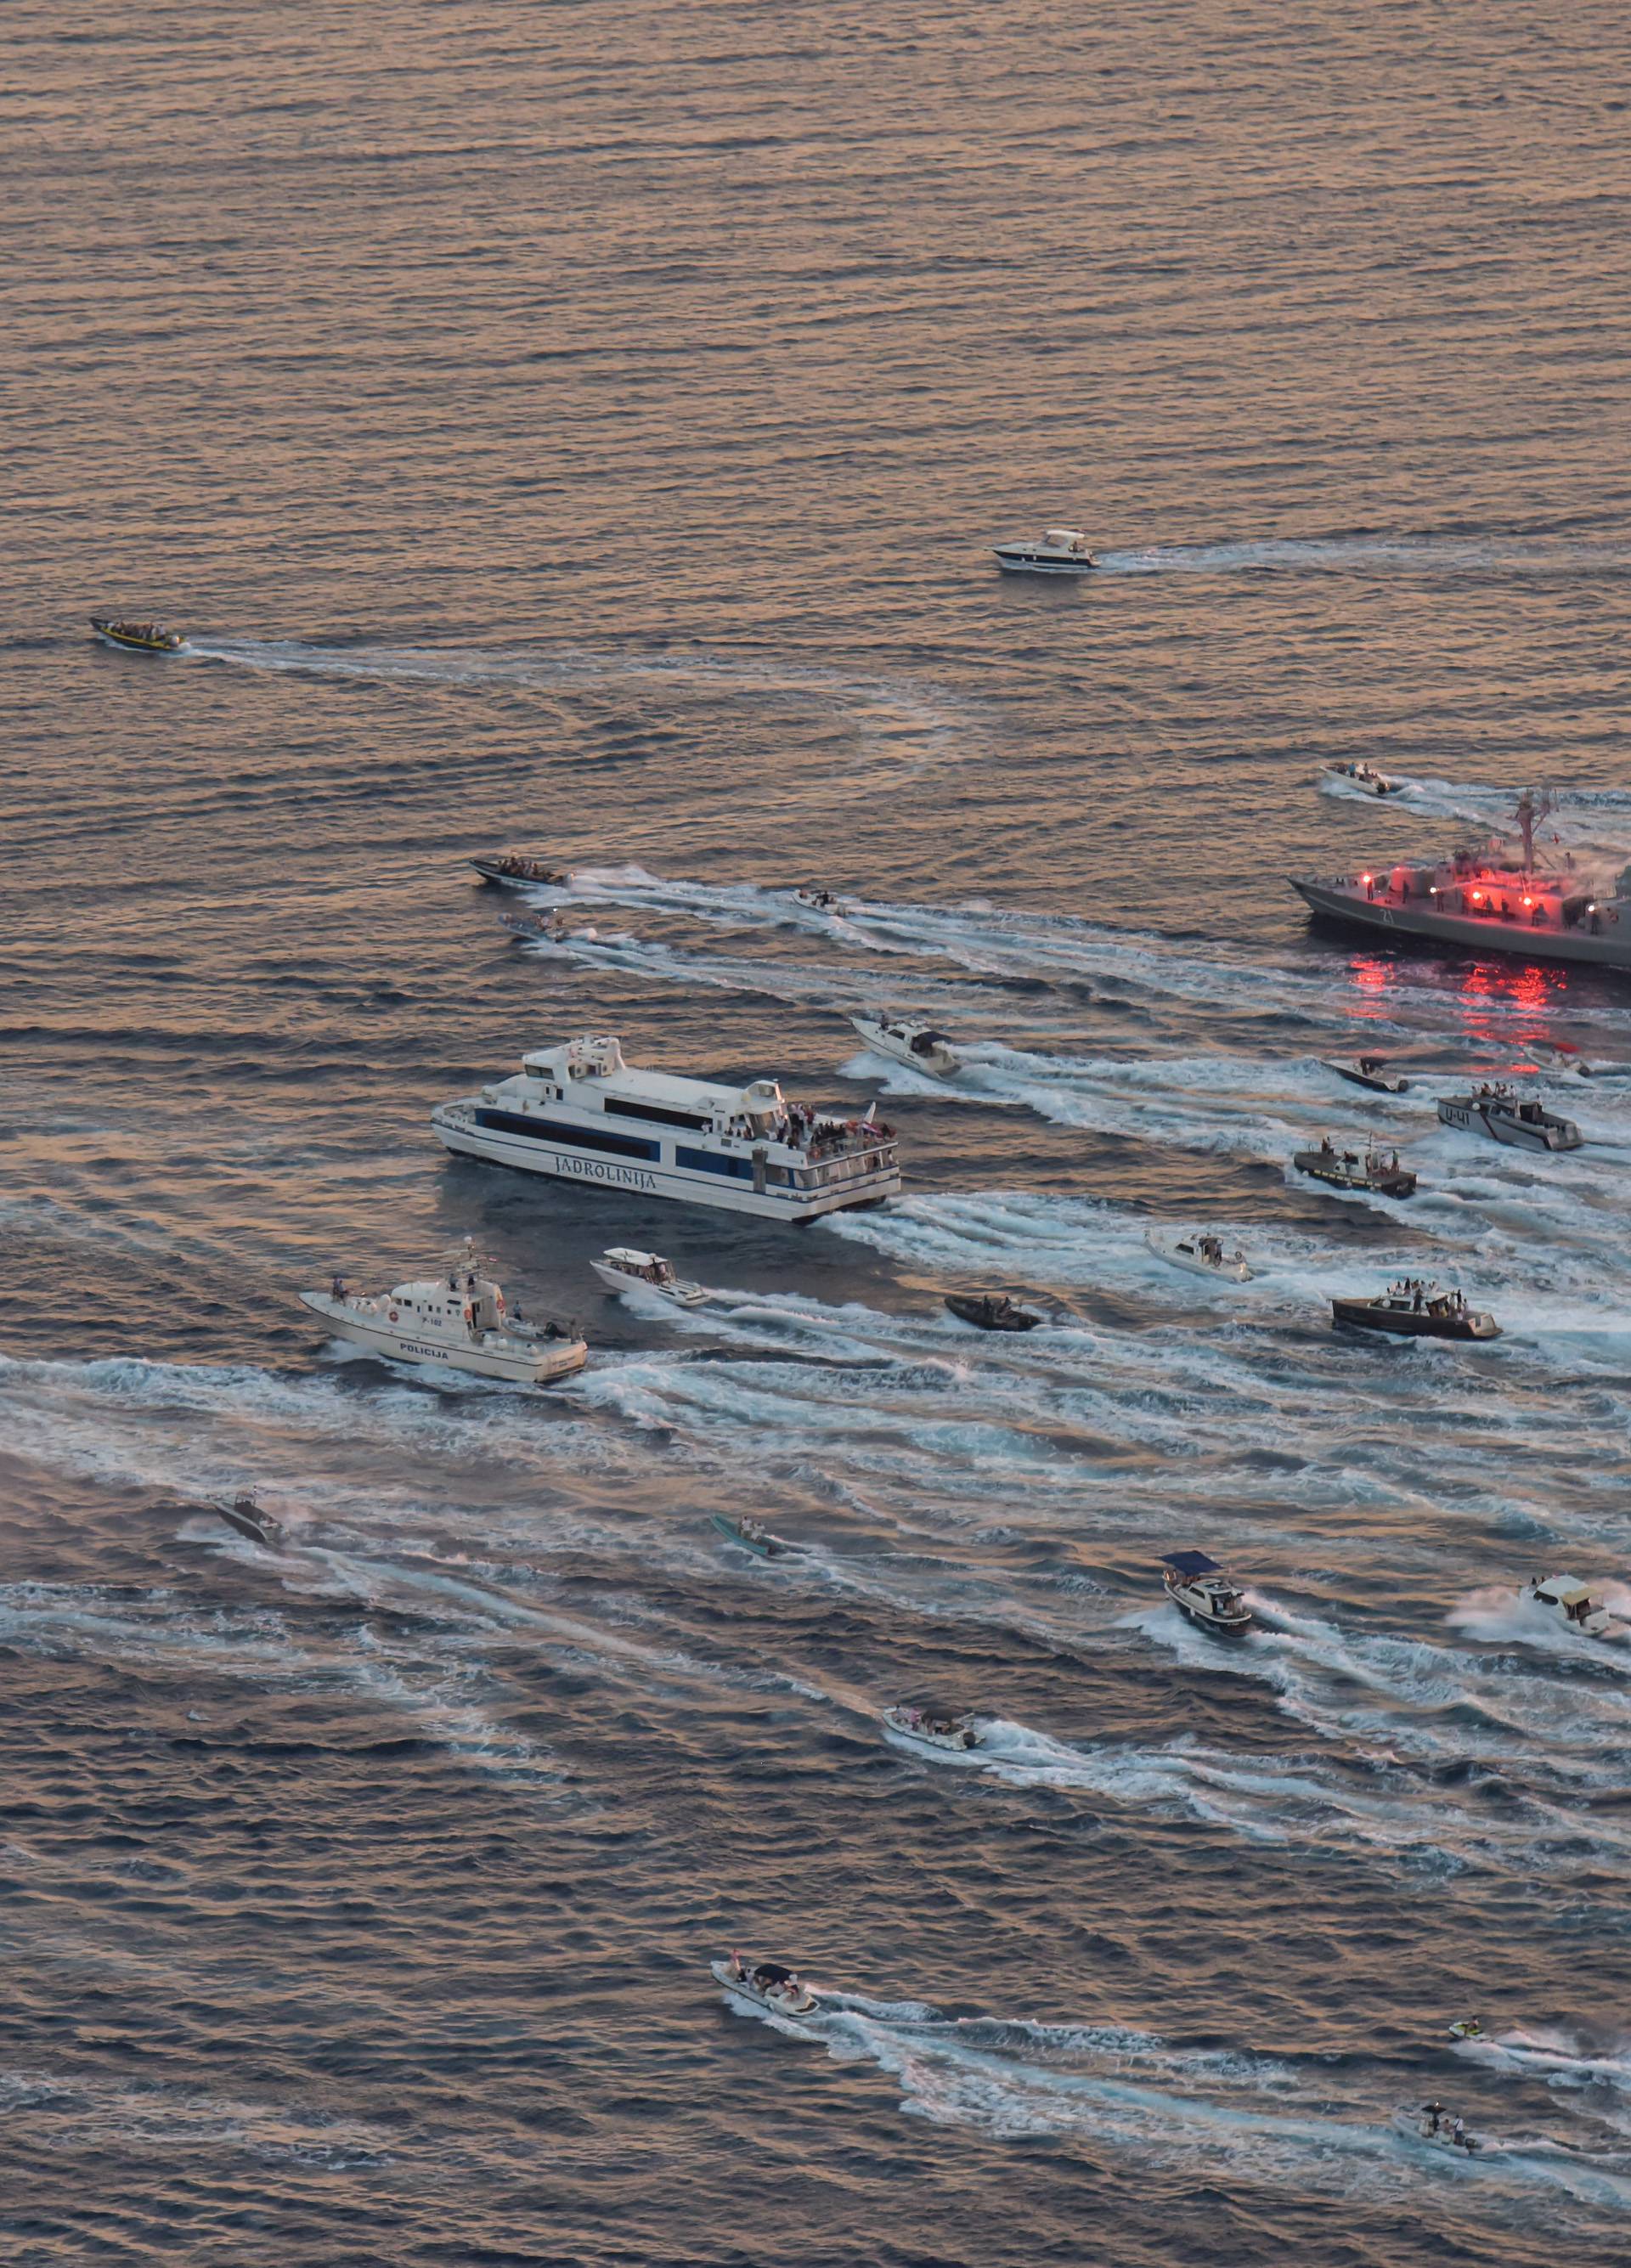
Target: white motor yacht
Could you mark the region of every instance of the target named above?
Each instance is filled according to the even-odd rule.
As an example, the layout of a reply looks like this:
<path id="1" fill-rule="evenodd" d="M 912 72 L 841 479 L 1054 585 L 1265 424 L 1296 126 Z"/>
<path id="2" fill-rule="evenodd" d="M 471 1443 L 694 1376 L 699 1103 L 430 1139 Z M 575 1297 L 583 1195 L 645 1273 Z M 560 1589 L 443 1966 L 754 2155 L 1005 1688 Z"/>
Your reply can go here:
<path id="1" fill-rule="evenodd" d="M 608 1248 L 599 1260 L 589 1263 L 596 1275 L 613 1290 L 620 1291 L 635 1285 L 683 1307 L 694 1307 L 706 1300 L 707 1292 L 702 1285 L 677 1278 L 668 1260 L 656 1254 L 629 1248 Z"/>
<path id="2" fill-rule="evenodd" d="M 1012 572 L 1057 573 L 1078 573 L 1096 568 L 1099 563 L 1089 547 L 1088 537 L 1081 530 L 1058 526 L 1046 529 L 1041 541 L 1004 542 L 993 547 L 1002 570 Z"/>
<path id="3" fill-rule="evenodd" d="M 735 1998 L 750 2007 L 784 2015 L 801 2015 L 815 2013 L 822 2007 L 818 1998 L 793 1970 L 781 1964 L 767 1962 L 749 1962 L 735 1953 L 727 1959 L 717 1959 L 710 1964 L 712 1976 Z"/>
<path id="4" fill-rule="evenodd" d="M 1214 1560 L 1202 1551 L 1192 1550 L 1165 1555 L 1162 1579 L 1165 1593 L 1190 1619 L 1207 1629 L 1230 1633 L 1244 1631 L 1252 1623 L 1252 1613 L 1235 1583 Z"/>
<path id="5" fill-rule="evenodd" d="M 1537 1606 L 1576 1635 L 1591 1638 L 1607 1638 L 1618 1626 L 1605 1609 L 1593 1603 L 1587 1586 L 1567 1574 L 1557 1574 L 1549 1578 L 1531 1580 L 1520 1592 L 1520 1601 Z"/>
<path id="6" fill-rule="evenodd" d="M 1152 1228 L 1146 1233 L 1146 1243 L 1153 1252 L 1171 1264 L 1198 1274 L 1235 1283 L 1251 1281 L 1254 1273 L 1241 1249 L 1228 1250 L 1220 1238 L 1212 1233 Z"/>
<path id="7" fill-rule="evenodd" d="M 616 1037 L 600 1036 L 556 1043 L 523 1057 L 520 1073 L 433 1110 L 432 1124 L 445 1147 L 457 1153 L 592 1186 L 679 1199 L 797 1224 L 847 1207 L 876 1204 L 900 1193 L 901 1180 L 894 1131 L 873 1116 L 845 1120 L 786 1100 L 775 1081 L 762 1078 L 743 1089 L 630 1066 Z"/>
<path id="8" fill-rule="evenodd" d="M 925 1747 L 961 1755 L 983 1745 L 970 1712 L 953 1712 L 931 1704 L 919 1705 L 901 1704 L 889 1707 L 882 1712 L 882 1721 L 897 1735 Z"/>
<path id="9" fill-rule="evenodd" d="M 851 1019 L 853 1027 L 872 1049 L 931 1075 L 945 1079 L 962 1068 L 962 1060 L 948 1037 L 924 1021 L 906 1017 L 884 1016 L 878 1018 L 858 1016 Z"/>
<path id="10" fill-rule="evenodd" d="M 542 1386 L 582 1369 L 588 1355 L 586 1343 L 559 1324 L 534 1325 L 507 1307 L 502 1288 L 483 1269 L 469 1241 L 454 1263 L 436 1278 L 403 1282 L 385 1294 L 367 1295 L 350 1291 L 343 1278 L 336 1277 L 328 1292 L 302 1291 L 299 1300 L 339 1336 L 383 1357 L 419 1365 L 443 1366 L 520 1385 Z"/>

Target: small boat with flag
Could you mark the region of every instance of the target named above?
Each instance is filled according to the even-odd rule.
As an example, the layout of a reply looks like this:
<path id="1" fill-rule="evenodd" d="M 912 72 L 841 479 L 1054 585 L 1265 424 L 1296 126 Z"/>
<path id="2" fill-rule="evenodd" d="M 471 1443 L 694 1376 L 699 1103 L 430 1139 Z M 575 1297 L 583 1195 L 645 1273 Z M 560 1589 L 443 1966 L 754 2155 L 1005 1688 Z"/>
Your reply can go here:
<path id="1" fill-rule="evenodd" d="M 143 622 L 107 616 L 91 616 L 92 630 L 107 644 L 122 650 L 142 652 L 173 653 L 186 650 L 186 637 L 157 622 Z"/>

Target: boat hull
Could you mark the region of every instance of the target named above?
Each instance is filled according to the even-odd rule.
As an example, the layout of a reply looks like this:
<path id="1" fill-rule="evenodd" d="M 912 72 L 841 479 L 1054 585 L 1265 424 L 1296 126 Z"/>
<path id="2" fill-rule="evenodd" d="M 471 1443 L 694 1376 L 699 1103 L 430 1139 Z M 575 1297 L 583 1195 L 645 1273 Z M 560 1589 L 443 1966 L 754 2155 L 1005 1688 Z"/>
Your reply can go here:
<path id="1" fill-rule="evenodd" d="M 1458 1130 L 1487 1135 L 1499 1143 L 1533 1152 L 1555 1152 L 1581 1147 L 1581 1137 L 1574 1126 L 1534 1125 L 1498 1113 L 1490 1113 L 1452 1101 L 1441 1101 L 1436 1108 L 1441 1123 Z"/>
<path id="2" fill-rule="evenodd" d="M 1456 1318 L 1437 1317 L 1411 1310 L 1381 1310 L 1364 1300 L 1333 1298 L 1332 1301 L 1333 1324 L 1409 1337 L 1426 1337 L 1465 1343 L 1487 1343 L 1502 1334 L 1490 1317 L 1479 1314 Z"/>
<path id="3" fill-rule="evenodd" d="M 646 1279 L 598 1261 L 591 1261 L 590 1265 L 593 1270 L 607 1286 L 616 1292 L 630 1290 L 640 1291 L 681 1307 L 693 1307 L 703 1303 L 708 1296 L 701 1285 L 682 1284 L 668 1287 L 653 1284 Z"/>
<path id="4" fill-rule="evenodd" d="M 712 1173 L 676 1166 L 663 1156 L 638 1163 L 570 1151 L 557 1142 L 479 1126 L 462 1107 L 452 1104 L 432 1113 L 436 1137 L 454 1153 L 590 1188 L 689 1203 L 798 1224 L 838 1211 L 879 1204 L 901 1193 L 901 1175 L 898 1165 L 867 1167 L 865 1154 L 851 1162 L 857 1168 L 827 1188 L 811 1190 L 725 1181 Z"/>
<path id="5" fill-rule="evenodd" d="M 535 1351 L 510 1353 L 490 1350 L 477 1344 L 450 1346 L 430 1338 L 400 1333 L 386 1324 L 375 1324 L 324 1293 L 300 1292 L 302 1303 L 326 1323 L 335 1335 L 378 1356 L 417 1366 L 454 1368 L 470 1374 L 523 1386 L 544 1386 L 583 1369 L 588 1352 L 584 1342 L 569 1339 L 542 1343 Z"/>
<path id="6" fill-rule="evenodd" d="M 1499 953 L 1532 961 L 1561 961 L 1631 972 L 1631 934 L 1533 929 L 1494 917 L 1445 914 L 1378 903 L 1343 886 L 1291 878 L 1291 884 L 1317 919 L 1398 940 L 1414 940 L 1476 954 Z"/>

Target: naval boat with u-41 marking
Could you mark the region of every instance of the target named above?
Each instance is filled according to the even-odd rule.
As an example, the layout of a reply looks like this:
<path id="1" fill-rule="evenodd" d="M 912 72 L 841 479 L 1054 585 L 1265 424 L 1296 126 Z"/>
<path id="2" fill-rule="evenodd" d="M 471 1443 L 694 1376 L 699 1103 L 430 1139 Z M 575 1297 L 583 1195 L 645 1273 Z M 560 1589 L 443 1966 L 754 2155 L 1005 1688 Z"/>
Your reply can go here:
<path id="1" fill-rule="evenodd" d="M 1538 1101 L 1520 1097 L 1503 1083 L 1485 1083 L 1467 1095 L 1440 1099 L 1436 1114 L 1443 1123 L 1461 1130 L 1483 1132 L 1502 1144 L 1537 1152 L 1570 1150 L 1580 1147 L 1583 1138 L 1577 1126 L 1569 1119 L 1545 1108 Z"/>
<path id="2" fill-rule="evenodd" d="M 699 1204 L 799 1224 L 842 1209 L 878 1204 L 900 1193 L 901 1180 L 894 1131 L 873 1116 L 845 1119 L 786 1099 L 776 1081 L 764 1078 L 739 1088 L 628 1065 L 616 1036 L 584 1036 L 525 1055 L 520 1073 L 432 1112 L 432 1128 L 453 1152 L 594 1187 Z"/>
<path id="3" fill-rule="evenodd" d="M 542 1386 L 582 1369 L 588 1355 L 586 1342 L 558 1323 L 535 1325 L 507 1307 L 502 1287 L 484 1270 L 468 1240 L 460 1256 L 439 1277 L 404 1282 L 385 1294 L 356 1293 L 336 1275 L 328 1292 L 302 1291 L 299 1300 L 339 1336 L 380 1356 L 419 1365 L 443 1366 L 520 1385 Z"/>

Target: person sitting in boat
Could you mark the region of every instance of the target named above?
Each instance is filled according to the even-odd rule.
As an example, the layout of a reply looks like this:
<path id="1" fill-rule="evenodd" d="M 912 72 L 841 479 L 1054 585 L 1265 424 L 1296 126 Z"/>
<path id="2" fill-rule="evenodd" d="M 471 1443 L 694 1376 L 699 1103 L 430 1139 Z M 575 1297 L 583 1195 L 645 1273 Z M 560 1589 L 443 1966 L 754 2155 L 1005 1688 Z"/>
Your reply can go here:
<path id="1" fill-rule="evenodd" d="M 745 1541 L 762 1544 L 769 1542 L 768 1532 L 761 1523 L 745 1515 L 738 1523 L 739 1533 Z"/>

